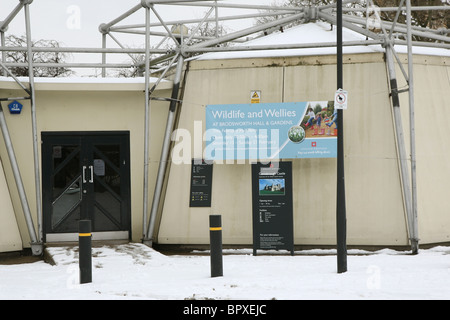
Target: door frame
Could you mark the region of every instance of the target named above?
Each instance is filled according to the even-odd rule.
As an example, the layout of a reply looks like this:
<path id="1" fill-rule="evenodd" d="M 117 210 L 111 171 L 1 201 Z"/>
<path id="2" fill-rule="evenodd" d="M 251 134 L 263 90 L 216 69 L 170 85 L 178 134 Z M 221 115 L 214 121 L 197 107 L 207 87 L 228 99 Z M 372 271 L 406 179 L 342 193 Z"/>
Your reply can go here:
<path id="1" fill-rule="evenodd" d="M 89 136 L 97 138 L 106 137 L 119 137 L 120 145 L 124 149 L 123 153 L 126 177 L 126 181 L 124 185 L 125 189 L 122 194 L 125 196 L 125 225 L 127 230 L 115 231 L 108 231 L 92 232 L 92 240 L 130 240 L 132 236 L 131 233 L 131 173 L 130 150 L 130 131 L 42 131 L 41 136 L 42 150 L 41 154 L 43 177 L 42 181 L 43 199 L 43 232 L 44 242 L 78 241 L 78 232 L 56 233 L 49 232 L 48 227 L 48 219 L 51 219 L 51 214 L 45 211 L 48 205 L 46 202 L 53 197 L 49 192 L 52 194 L 52 190 L 47 190 L 47 184 L 52 177 L 44 177 L 44 172 L 48 172 L 50 164 L 47 164 L 49 157 L 46 150 L 44 150 L 44 140 L 48 137 L 59 137 L 62 139 L 67 138 L 69 143 L 77 139 L 82 139 Z"/>

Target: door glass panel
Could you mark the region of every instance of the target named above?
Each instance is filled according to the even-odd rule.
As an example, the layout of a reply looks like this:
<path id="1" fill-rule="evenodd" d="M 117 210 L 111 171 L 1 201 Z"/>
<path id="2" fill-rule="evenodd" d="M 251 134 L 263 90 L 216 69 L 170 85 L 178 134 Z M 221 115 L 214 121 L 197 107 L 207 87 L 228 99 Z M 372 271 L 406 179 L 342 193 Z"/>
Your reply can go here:
<path id="1" fill-rule="evenodd" d="M 120 161 L 120 145 L 94 145 L 94 182 L 95 204 L 95 227 L 97 231 L 110 230 L 120 230 L 121 224 L 121 207 L 122 209 L 121 190 Z"/>
<path id="2" fill-rule="evenodd" d="M 77 221 L 80 219 L 80 206 L 82 198 L 81 189 L 80 154 L 80 146 L 53 146 L 53 166 L 54 170 L 53 181 L 53 193 L 51 225 L 53 231 L 64 232 L 78 231 Z"/>

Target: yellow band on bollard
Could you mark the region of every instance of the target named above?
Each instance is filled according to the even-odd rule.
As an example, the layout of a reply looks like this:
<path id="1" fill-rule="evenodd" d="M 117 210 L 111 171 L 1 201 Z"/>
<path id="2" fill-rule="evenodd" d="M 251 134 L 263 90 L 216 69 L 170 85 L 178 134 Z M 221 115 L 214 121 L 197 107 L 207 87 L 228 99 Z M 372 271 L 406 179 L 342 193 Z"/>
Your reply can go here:
<path id="1" fill-rule="evenodd" d="M 91 233 L 79 233 L 79 236 L 82 237 L 87 237 L 91 236 Z"/>
<path id="2" fill-rule="evenodd" d="M 220 227 L 210 227 L 210 231 L 220 231 L 223 229 Z"/>

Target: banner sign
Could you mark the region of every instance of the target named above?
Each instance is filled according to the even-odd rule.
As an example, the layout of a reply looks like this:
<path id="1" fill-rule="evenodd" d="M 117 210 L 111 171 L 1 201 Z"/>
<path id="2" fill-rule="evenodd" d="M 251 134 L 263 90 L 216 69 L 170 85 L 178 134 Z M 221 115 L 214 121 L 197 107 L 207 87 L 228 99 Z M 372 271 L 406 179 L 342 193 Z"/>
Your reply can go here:
<path id="1" fill-rule="evenodd" d="M 292 162 L 279 162 L 265 165 L 260 163 L 252 164 L 252 187 L 253 209 L 253 254 L 256 255 L 256 249 L 272 249 L 276 250 L 285 249 L 294 253 L 293 226 L 292 174 Z"/>
<path id="2" fill-rule="evenodd" d="M 278 103 L 243 104 L 213 105 L 206 106 L 206 143 L 205 156 L 206 160 L 251 159 L 266 160 L 305 158 L 335 158 L 337 154 L 337 122 L 334 106 L 334 101 L 312 101 L 308 102 Z"/>

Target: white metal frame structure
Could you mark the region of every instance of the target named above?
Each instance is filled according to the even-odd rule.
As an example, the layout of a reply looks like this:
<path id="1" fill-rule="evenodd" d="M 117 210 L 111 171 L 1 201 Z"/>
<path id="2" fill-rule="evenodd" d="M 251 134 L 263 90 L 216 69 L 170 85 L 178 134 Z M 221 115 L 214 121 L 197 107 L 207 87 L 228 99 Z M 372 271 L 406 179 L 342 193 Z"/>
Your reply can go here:
<path id="1" fill-rule="evenodd" d="M 43 245 L 40 177 L 38 155 L 38 140 L 36 126 L 34 81 L 32 69 L 37 67 L 102 68 L 102 76 L 106 76 L 106 69 L 111 68 L 141 68 L 145 79 L 145 119 L 143 233 L 143 241 L 151 246 L 156 213 L 158 209 L 169 150 L 170 138 L 177 109 L 180 84 L 184 60 L 196 54 L 208 52 L 220 52 L 307 48 L 318 47 L 313 43 L 288 45 L 244 46 L 233 46 L 232 43 L 242 41 L 247 37 L 256 37 L 268 32 L 272 32 L 292 23 L 307 22 L 319 19 L 336 25 L 336 4 L 319 6 L 297 7 L 233 4 L 218 0 L 136 0 L 137 4 L 123 14 L 107 23 L 103 23 L 98 27 L 102 37 L 102 48 L 73 48 L 65 47 L 53 48 L 31 47 L 30 6 L 34 0 L 18 0 L 18 4 L 4 20 L 0 20 L 0 49 L 1 53 L 0 68 L 3 75 L 12 77 L 26 93 L 26 97 L 4 98 L 0 97 L 0 101 L 23 99 L 30 99 L 31 103 L 38 224 L 36 233 L 15 157 L 6 122 L 0 104 L 0 123 L 8 151 L 30 235 L 33 254 L 41 254 Z M 432 30 L 411 25 L 411 10 L 449 10 L 450 6 L 426 7 L 413 7 L 410 0 L 402 0 L 399 7 L 375 8 L 372 0 L 368 0 L 358 8 L 349 6 L 343 8 L 343 26 L 366 36 L 366 41 L 343 42 L 343 46 L 355 46 L 381 44 L 385 49 L 396 128 L 397 144 L 399 152 L 404 201 L 408 219 L 408 228 L 412 251 L 417 254 L 419 241 L 417 223 L 415 159 L 414 104 L 414 85 L 412 67 L 412 46 L 416 45 L 450 49 L 449 29 Z M 169 70 L 176 66 L 172 96 L 166 99 L 170 104 L 162 153 L 152 205 L 150 212 L 148 206 L 149 126 L 150 106 L 153 91 Z M 72 53 L 102 53 L 102 63 L 64 63 L 60 64 L 48 63 L 11 63 L 6 61 L 6 51 L 27 51 L 29 57 L 34 52 L 50 51 Z M 279 17 L 268 22 L 241 29 L 225 35 L 216 34 L 210 37 L 199 36 L 198 32 L 206 22 L 215 23 L 216 31 L 222 22 L 275 16 Z M 5 34 L 10 23 L 23 8 L 25 12 L 27 47 L 5 47 Z M 162 6 L 202 7 L 206 12 L 203 18 L 165 21 L 158 12 Z M 407 156 L 400 112 L 398 94 L 404 91 L 409 93 L 411 154 Z M 126 33 L 144 35 L 145 49 L 125 48 L 113 33 Z M 144 54 L 144 63 L 133 59 L 133 63 L 128 64 L 106 63 L 107 54 Z M 9 71 L 9 67 L 29 67 L 29 89 L 24 85 Z M 145 10 L 145 20 L 143 24 L 119 25 L 123 20 L 140 10 Z M 408 89 L 400 91 L 397 87 L 394 64 L 396 59 L 408 84 Z M 405 70 L 393 47 L 398 44 L 408 46 L 408 66 Z M 377 33 L 370 30 L 368 18 L 364 18 L 372 9 L 381 32 Z M 246 10 L 250 13 L 240 15 L 224 16 L 219 14 L 219 10 L 228 8 Z M 382 11 L 397 12 L 393 22 L 383 21 L 378 14 Z M 154 86 L 150 89 L 150 76 L 154 68 L 158 73 L 159 79 Z M 120 48 L 110 48 L 106 47 L 108 35 Z M 425 37 L 434 42 L 421 42 L 413 41 L 414 36 Z M 398 23 L 398 18 L 402 13 L 407 15 L 407 24 Z M 336 47 L 336 42 L 320 43 L 320 47 Z M 190 26 L 187 33 L 179 31 L 182 25 Z M 343 0 L 344 6 L 361 1 Z M 151 13 L 157 17 L 157 21 L 151 21 Z M 170 48 L 164 47 L 168 39 L 171 43 Z M 411 172 L 408 172 L 408 158 L 411 163 Z M 153 41 L 158 44 L 152 48 Z"/>

